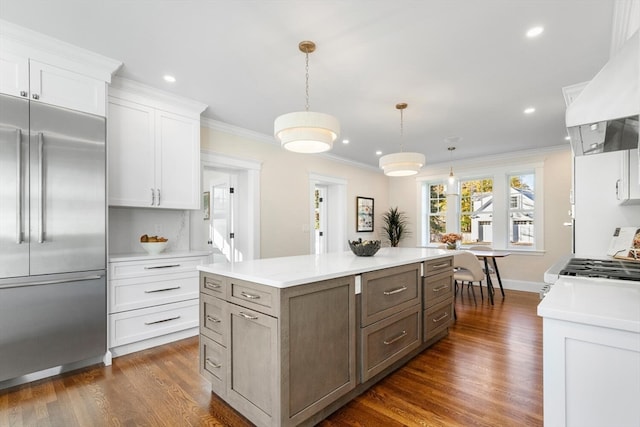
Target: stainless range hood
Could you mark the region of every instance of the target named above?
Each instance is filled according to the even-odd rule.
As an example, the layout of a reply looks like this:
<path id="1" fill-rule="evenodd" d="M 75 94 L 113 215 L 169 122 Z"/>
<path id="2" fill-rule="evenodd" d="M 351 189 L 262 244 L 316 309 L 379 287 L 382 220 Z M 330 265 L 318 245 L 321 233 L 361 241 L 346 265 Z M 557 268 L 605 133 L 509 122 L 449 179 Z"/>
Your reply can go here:
<path id="1" fill-rule="evenodd" d="M 640 32 L 637 31 L 582 91 L 568 107 L 566 113 L 566 122 L 573 150 L 575 155 L 594 154 L 604 152 L 638 148 L 638 120 L 640 112 Z"/>

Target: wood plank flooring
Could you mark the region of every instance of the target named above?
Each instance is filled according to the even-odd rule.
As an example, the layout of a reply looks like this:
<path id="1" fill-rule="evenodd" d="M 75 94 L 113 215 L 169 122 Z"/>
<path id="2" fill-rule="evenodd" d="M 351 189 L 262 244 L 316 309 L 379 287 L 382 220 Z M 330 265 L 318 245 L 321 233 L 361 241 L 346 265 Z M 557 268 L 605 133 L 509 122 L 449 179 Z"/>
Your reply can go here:
<path id="1" fill-rule="evenodd" d="M 458 320 L 450 331 L 450 335 L 320 423 L 324 427 L 351 426 L 542 426 L 542 320 L 536 316 L 538 294 L 508 290 L 504 300 L 497 294 L 495 307 L 478 299 L 477 307 L 465 289 L 463 298 L 458 297 L 456 304 Z M 198 343 L 197 337 L 114 359 L 111 367 L 91 367 L 5 390 L 0 391 L 0 426 L 52 426 L 56 427 L 95 426 L 251 426 L 249 422 L 211 393 L 207 383 L 197 373 Z"/>

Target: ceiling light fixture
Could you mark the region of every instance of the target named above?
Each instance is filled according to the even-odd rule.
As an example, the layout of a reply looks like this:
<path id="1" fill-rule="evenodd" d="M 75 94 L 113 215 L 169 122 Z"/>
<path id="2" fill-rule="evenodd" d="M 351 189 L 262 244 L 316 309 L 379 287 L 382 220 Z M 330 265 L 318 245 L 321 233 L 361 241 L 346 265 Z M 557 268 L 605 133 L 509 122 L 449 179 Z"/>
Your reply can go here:
<path id="1" fill-rule="evenodd" d="M 447 148 L 450 153 L 450 171 L 448 179 L 449 185 L 453 186 L 456 182 L 456 178 L 453 172 L 452 167 L 452 154 L 456 147 L 452 146 L 451 146 Z"/>
<path id="2" fill-rule="evenodd" d="M 164 75 L 163 78 L 166 82 L 172 83 L 176 82 L 176 78 L 174 76 L 170 75 L 166 74 L 168 75 Z"/>
<path id="3" fill-rule="evenodd" d="M 384 155 L 379 160 L 379 167 L 383 169 L 385 175 L 394 177 L 403 176 L 416 175 L 425 163 L 425 157 L 422 153 L 412 152 L 403 152 L 403 145 L 402 143 L 404 130 L 403 121 L 403 111 L 409 106 L 405 103 L 400 103 L 395 106 L 400 112 L 400 152 Z"/>
<path id="4" fill-rule="evenodd" d="M 528 38 L 533 38 L 539 36 L 544 31 L 544 27 L 540 26 L 530 28 L 527 32 L 526 35 Z"/>
<path id="5" fill-rule="evenodd" d="M 535 112 L 537 110 L 533 107 L 529 107 L 524 110 L 525 115 L 526 114 L 531 114 Z"/>
<path id="6" fill-rule="evenodd" d="M 276 118 L 274 124 L 274 135 L 280 142 L 282 147 L 290 151 L 301 153 L 318 153 L 330 150 L 340 131 L 340 125 L 336 118 L 327 114 L 309 111 L 309 53 L 315 52 L 316 44 L 311 41 L 301 41 L 299 45 L 299 50 L 305 53 L 306 69 L 306 98 L 305 111 L 287 113 Z"/>

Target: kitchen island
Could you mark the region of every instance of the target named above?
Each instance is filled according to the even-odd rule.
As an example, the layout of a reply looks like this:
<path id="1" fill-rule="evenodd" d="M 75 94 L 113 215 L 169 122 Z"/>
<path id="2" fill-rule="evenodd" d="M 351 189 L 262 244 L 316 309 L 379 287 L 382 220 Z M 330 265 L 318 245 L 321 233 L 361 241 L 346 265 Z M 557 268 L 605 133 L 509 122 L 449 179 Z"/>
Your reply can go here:
<path id="1" fill-rule="evenodd" d="M 200 265 L 200 373 L 211 382 L 212 391 L 258 426 L 313 425 L 340 407 L 446 335 L 453 316 L 453 251 L 425 248 L 382 248 L 374 257 L 359 257 L 347 252 L 265 259 L 229 264 Z"/>

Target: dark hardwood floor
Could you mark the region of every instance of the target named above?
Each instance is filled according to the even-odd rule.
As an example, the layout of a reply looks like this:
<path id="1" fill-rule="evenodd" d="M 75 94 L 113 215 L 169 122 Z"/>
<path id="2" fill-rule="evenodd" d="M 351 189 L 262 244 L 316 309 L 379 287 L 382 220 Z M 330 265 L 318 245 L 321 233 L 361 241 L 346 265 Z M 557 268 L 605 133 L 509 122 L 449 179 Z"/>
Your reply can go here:
<path id="1" fill-rule="evenodd" d="M 458 297 L 456 304 L 458 320 L 450 330 L 450 335 L 422 353 L 397 371 L 323 421 L 322 426 L 542 426 L 542 320 L 536 316 L 538 294 L 508 290 L 504 300 L 497 294 L 495 307 L 479 300 L 477 307 L 465 289 L 463 298 Z M 211 393 L 207 383 L 197 373 L 198 343 L 197 337 L 114 359 L 111 367 L 92 367 L 0 391 L 0 426 L 247 426 L 251 424 Z"/>

